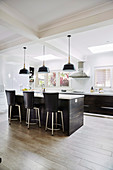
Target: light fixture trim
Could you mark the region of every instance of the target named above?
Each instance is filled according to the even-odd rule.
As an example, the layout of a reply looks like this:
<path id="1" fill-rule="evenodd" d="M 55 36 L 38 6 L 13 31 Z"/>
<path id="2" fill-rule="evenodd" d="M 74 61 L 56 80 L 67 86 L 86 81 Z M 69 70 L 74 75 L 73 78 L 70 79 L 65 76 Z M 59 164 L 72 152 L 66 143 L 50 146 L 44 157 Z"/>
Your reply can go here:
<path id="1" fill-rule="evenodd" d="M 75 71 L 75 69 L 74 65 L 70 63 L 70 39 L 71 35 L 67 35 L 68 39 L 68 63 L 64 65 L 63 70 L 64 71 L 68 72 Z"/>
<path id="2" fill-rule="evenodd" d="M 19 74 L 25 74 L 23 75 L 30 74 L 29 72 L 25 67 L 25 52 L 27 48 L 25 47 L 23 47 L 24 51 L 24 68 L 19 71 Z"/>
<path id="3" fill-rule="evenodd" d="M 41 73 L 49 73 L 50 72 L 48 68 L 48 67 L 45 66 L 45 60 L 43 58 L 43 66 L 39 67 L 38 72 Z M 43 54 L 45 57 L 45 46 L 43 44 Z"/>
<path id="4" fill-rule="evenodd" d="M 30 74 L 28 70 L 25 68 L 24 68 L 20 70 L 19 73 L 20 74 Z"/>
<path id="5" fill-rule="evenodd" d="M 39 66 L 38 72 L 41 73 L 49 73 L 50 72 L 48 67 L 44 66 L 40 67 Z"/>
<path id="6" fill-rule="evenodd" d="M 63 68 L 63 70 L 67 72 L 74 71 L 75 69 L 74 65 L 70 63 L 69 64 L 65 64 Z"/>
<path id="7" fill-rule="evenodd" d="M 111 44 L 107 44 L 96 46 L 92 46 L 87 48 L 94 54 L 99 53 L 100 53 L 113 51 L 113 43 L 109 43 Z"/>

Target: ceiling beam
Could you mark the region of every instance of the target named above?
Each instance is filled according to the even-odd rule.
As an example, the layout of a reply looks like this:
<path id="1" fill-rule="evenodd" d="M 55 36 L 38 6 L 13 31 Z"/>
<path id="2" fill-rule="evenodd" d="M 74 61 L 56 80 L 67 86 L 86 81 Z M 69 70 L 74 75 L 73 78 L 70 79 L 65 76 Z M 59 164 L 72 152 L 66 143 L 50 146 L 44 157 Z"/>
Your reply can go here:
<path id="1" fill-rule="evenodd" d="M 39 37 L 44 39 L 47 40 L 57 37 L 57 38 L 62 35 L 63 36 L 67 35 L 68 33 L 73 34 L 77 33 L 94 29 L 100 27 L 108 25 L 113 24 L 113 1 L 112 1 L 108 3 L 106 3 L 101 5 L 83 12 L 69 16 L 45 25 L 39 28 Z"/>
<path id="2" fill-rule="evenodd" d="M 24 23 L 16 19 L 5 11 L 0 8 L 0 20 L 3 25 L 12 30 L 17 34 L 22 35 L 26 40 L 25 42 L 23 41 L 15 43 L 9 45 L 7 48 L 11 49 L 16 47 L 19 45 L 30 43 L 34 43 L 32 42 L 46 44 L 47 47 L 52 49 L 64 55 L 68 55 L 65 52 L 60 49 L 57 48 L 52 45 L 48 44 L 46 41 L 51 39 L 65 36 L 69 33 L 70 34 L 78 33 L 81 32 L 89 30 L 110 24 L 113 24 L 113 3 L 111 0 L 111 2 L 86 11 L 84 11 L 81 13 L 66 17 L 59 21 L 52 23 L 51 23 L 40 28 L 37 32 L 32 29 L 24 24 Z M 0 51 L 2 53 L 8 50 L 4 49 Z M 80 58 L 76 58 L 76 60 L 82 59 Z"/>
<path id="3" fill-rule="evenodd" d="M 4 26 L 14 31 L 14 33 L 19 34 L 24 37 L 18 40 L 14 40 L 16 41 L 10 42 L 10 41 L 5 44 L 2 44 L 0 47 L 0 53 L 1 55 L 9 50 L 16 49 L 14 48 L 20 47 L 25 44 L 29 44 L 38 43 L 44 44 L 49 48 L 59 53 L 64 55 L 65 57 L 67 54 L 65 52 L 60 49 L 55 47 L 56 46 L 51 45 L 44 41 L 46 40 L 42 39 L 41 39 L 37 36 L 38 34 L 29 28 L 21 22 L 17 20 L 11 16 L 10 16 L 5 12 L 0 9 L 0 20 L 3 26 Z M 72 56 L 72 58 L 76 60 L 77 62 L 79 59 Z"/>
<path id="4" fill-rule="evenodd" d="M 0 53 L 1 55 L 9 50 L 11 50 L 22 46 L 23 45 L 38 43 L 40 44 L 40 43 L 47 46 L 49 48 L 65 56 L 67 56 L 67 53 L 58 48 L 54 47 L 56 46 L 51 45 L 45 41 L 45 40 L 38 37 L 39 35 L 34 31 L 29 28 L 21 22 L 13 17 L 8 15 L 8 14 L 1 9 L 0 10 L 0 20 L 3 26 L 5 26 L 11 30 L 15 31 L 14 32 L 14 33 L 19 34 L 24 37 L 18 40 L 16 40 L 12 42 L 7 42 L 7 44 L 4 44 L 0 46 Z M 76 61 L 81 60 L 81 58 L 77 58 L 73 56 L 70 56 Z"/>

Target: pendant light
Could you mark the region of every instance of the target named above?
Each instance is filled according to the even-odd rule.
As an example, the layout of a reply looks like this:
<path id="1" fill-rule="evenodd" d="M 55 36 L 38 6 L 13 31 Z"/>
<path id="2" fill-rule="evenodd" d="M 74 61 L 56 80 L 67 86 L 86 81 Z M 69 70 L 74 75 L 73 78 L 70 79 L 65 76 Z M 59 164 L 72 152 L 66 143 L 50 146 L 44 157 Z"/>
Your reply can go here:
<path id="1" fill-rule="evenodd" d="M 26 47 L 23 47 L 24 51 L 24 68 L 19 71 L 19 74 L 29 74 L 29 72 L 25 67 L 25 55 Z"/>
<path id="2" fill-rule="evenodd" d="M 48 67 L 45 66 L 45 61 L 43 59 L 43 66 L 41 67 L 39 67 L 38 72 L 41 73 L 49 73 L 50 72 L 48 68 Z M 45 55 L 45 46 L 43 46 L 43 55 Z"/>
<path id="3" fill-rule="evenodd" d="M 67 35 L 68 39 L 68 64 L 65 64 L 63 68 L 63 70 L 68 72 L 73 71 L 75 71 L 75 69 L 74 65 L 70 63 L 70 39 L 71 35 Z"/>

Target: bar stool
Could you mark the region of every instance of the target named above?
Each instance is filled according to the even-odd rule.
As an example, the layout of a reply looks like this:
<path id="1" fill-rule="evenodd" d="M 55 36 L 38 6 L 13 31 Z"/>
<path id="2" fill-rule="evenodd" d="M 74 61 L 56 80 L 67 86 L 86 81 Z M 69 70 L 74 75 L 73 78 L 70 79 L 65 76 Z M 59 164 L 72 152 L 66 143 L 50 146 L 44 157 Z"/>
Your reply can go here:
<path id="1" fill-rule="evenodd" d="M 59 125 L 62 127 L 62 131 L 64 132 L 64 125 L 63 116 L 63 112 L 60 110 L 58 110 L 58 99 L 59 93 L 44 93 L 45 107 L 47 113 L 46 118 L 46 123 L 45 130 L 50 129 L 48 130 L 52 130 L 52 136 L 55 129 L 56 130 L 60 130 L 60 128 L 57 128 L 58 124 Z M 48 118 L 50 113 L 52 113 L 52 117 L 51 128 L 48 127 Z M 61 124 L 59 124 L 57 122 L 57 113 L 60 113 L 61 115 Z M 56 127 L 56 128 L 54 128 L 54 124 Z M 54 115 L 55 113 L 55 117 L 54 119 Z M 54 121 L 55 118 L 55 123 Z"/>
<path id="2" fill-rule="evenodd" d="M 20 122 L 21 124 L 21 112 L 20 105 L 17 104 L 15 100 L 15 90 L 8 90 L 4 91 L 6 92 L 7 101 L 9 108 L 9 119 L 8 117 L 9 121 L 9 125 L 11 125 L 11 120 L 15 120 L 11 118 L 12 116 L 11 115 L 12 111 L 12 107 L 15 106 L 17 106 L 19 111 L 19 116 Z"/>
<path id="3" fill-rule="evenodd" d="M 36 115 L 33 115 L 37 117 L 33 119 L 31 119 L 32 120 L 40 121 L 39 122 L 39 127 L 41 127 L 40 115 L 39 108 L 40 107 L 35 107 L 34 104 L 34 92 L 27 92 L 29 91 L 25 92 L 26 91 L 23 92 L 24 98 L 24 105 L 27 110 L 26 119 L 26 124 L 28 125 L 28 129 L 29 129 L 29 125 L 32 124 L 37 124 L 35 123 L 30 123 L 30 120 L 31 114 L 31 109 L 35 110 Z"/>

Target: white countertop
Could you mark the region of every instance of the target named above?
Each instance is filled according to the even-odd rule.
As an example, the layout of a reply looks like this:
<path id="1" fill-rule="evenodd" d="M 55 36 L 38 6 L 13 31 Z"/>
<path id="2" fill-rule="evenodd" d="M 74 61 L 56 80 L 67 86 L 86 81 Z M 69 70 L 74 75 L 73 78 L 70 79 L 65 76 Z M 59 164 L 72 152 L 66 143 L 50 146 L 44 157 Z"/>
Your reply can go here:
<path id="1" fill-rule="evenodd" d="M 113 92 L 105 92 L 101 93 L 97 92 L 85 92 L 84 95 L 93 95 L 106 96 L 113 96 Z"/>
<path id="2" fill-rule="evenodd" d="M 67 95 L 59 94 L 59 98 L 62 99 L 66 99 L 70 100 L 71 99 L 75 99 L 84 97 L 84 95 Z"/>
<path id="3" fill-rule="evenodd" d="M 67 99 L 68 100 L 80 98 L 84 97 L 84 95 L 72 95 L 66 94 L 68 95 L 64 94 L 59 94 L 59 99 Z M 43 95 L 41 94 L 34 94 L 35 97 L 43 97 Z"/>
<path id="4" fill-rule="evenodd" d="M 74 94 L 79 95 L 93 95 L 106 96 L 113 96 L 113 92 L 105 92 L 101 93 L 97 92 L 77 92 L 77 93 L 73 91 L 67 92 L 69 91 L 65 92 L 61 92 L 61 93 L 66 94 L 66 93 L 71 95 L 72 94 L 76 95 Z"/>
<path id="5" fill-rule="evenodd" d="M 64 99 L 68 100 L 80 98 L 84 97 L 84 95 L 73 95 L 69 94 L 71 95 L 67 94 L 59 94 L 59 99 Z M 37 97 L 43 98 L 43 94 L 39 93 L 34 93 L 34 96 Z M 16 95 L 23 96 L 23 92 L 19 92 L 21 93 L 17 93 Z"/>
<path id="6" fill-rule="evenodd" d="M 108 92 L 110 91 L 106 92 L 108 91 L 102 93 L 96 92 L 82 92 L 82 93 L 78 91 L 78 93 L 76 93 L 73 91 L 67 91 L 65 92 L 59 92 L 59 98 L 62 99 L 70 99 L 84 97 L 84 95 L 92 95 L 107 96 L 113 96 L 113 92 Z M 34 92 L 35 96 L 39 97 L 43 97 L 40 92 L 35 92 L 35 94 Z M 23 95 L 23 92 L 18 92 L 15 94 L 19 95 Z"/>

